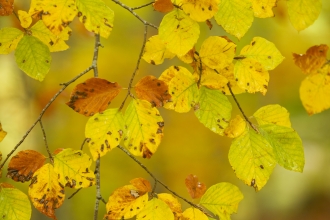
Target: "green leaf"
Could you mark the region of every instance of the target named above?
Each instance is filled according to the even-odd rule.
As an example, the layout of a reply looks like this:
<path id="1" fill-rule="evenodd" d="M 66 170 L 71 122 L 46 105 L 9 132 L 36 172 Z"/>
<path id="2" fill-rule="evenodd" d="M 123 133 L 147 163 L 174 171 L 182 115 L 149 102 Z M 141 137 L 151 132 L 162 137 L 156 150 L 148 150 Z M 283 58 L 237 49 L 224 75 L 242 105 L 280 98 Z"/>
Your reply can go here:
<path id="1" fill-rule="evenodd" d="M 64 149 L 56 155 L 54 157 L 54 171 L 59 175 L 59 181 L 62 185 L 71 187 L 72 188 L 85 188 L 91 186 L 95 183 L 95 177 L 94 173 L 90 168 L 92 162 L 89 156 L 80 150 L 74 150 L 70 148 L 66 148 L 68 149 Z"/>
<path id="2" fill-rule="evenodd" d="M 241 39 L 252 25 L 254 19 L 254 15 L 252 9 L 252 5 L 250 0 L 222 0 L 219 5 L 219 9 L 217 13 L 216 13 L 214 17 L 217 23 L 222 26 L 224 30 L 228 33 L 233 35 L 239 39 Z"/>
<path id="3" fill-rule="evenodd" d="M 221 220 L 225 220 L 230 219 L 230 215 L 237 212 L 239 202 L 244 198 L 243 194 L 240 191 L 237 186 L 234 185 L 230 183 L 224 182 L 211 186 L 202 197 L 199 204 L 205 207 L 210 211 L 215 214 L 219 216 Z"/>
<path id="4" fill-rule="evenodd" d="M 228 122 L 231 116 L 232 106 L 228 99 L 221 91 L 217 90 L 208 89 L 207 87 L 202 86 L 200 90 L 200 97 L 199 101 L 195 106 L 195 114 L 199 121 L 212 131 L 220 135 L 223 135 L 224 129 L 228 126 Z"/>
<path id="5" fill-rule="evenodd" d="M 8 54 L 12 51 L 16 49 L 18 43 L 21 39 L 23 37 L 24 33 L 18 29 L 14 28 L 9 28 L 8 27 L 0 29 L 0 54 Z"/>
<path id="6" fill-rule="evenodd" d="M 287 0 L 288 13 L 292 24 L 296 30 L 300 31 L 303 30 L 313 24 L 314 22 L 318 17 L 321 12 L 322 8 L 322 0 Z"/>
<path id="7" fill-rule="evenodd" d="M 292 128 L 288 127 L 280 126 L 272 124 L 265 124 L 258 127 L 262 136 L 264 136 L 273 148 L 273 149 L 277 163 L 286 169 L 298 172 L 303 172 L 304 164 L 305 164 L 304 153 L 302 142 L 298 134 Z"/>
<path id="8" fill-rule="evenodd" d="M 261 135 L 256 133 L 254 130 L 247 128 L 245 132 L 241 135 L 233 140 L 230 148 L 228 157 L 229 161 L 237 176 L 240 179 L 246 184 L 253 187 L 258 191 L 266 184 L 276 164 L 275 158 L 272 147 L 265 138 Z"/>
<path id="9" fill-rule="evenodd" d="M 76 4 L 79 12 L 78 13 L 79 20 L 82 22 L 87 30 L 92 32 L 96 34 L 100 34 L 101 37 L 108 38 L 113 27 L 114 17 L 114 12 L 101 0 L 76 0 Z"/>
<path id="10" fill-rule="evenodd" d="M 9 184 L 5 183 L 1 183 L 0 186 L 0 207 L 1 219 L 6 220 L 29 220 L 31 217 L 31 205 L 28 198 L 26 194 L 15 188 Z"/>
<path id="11" fill-rule="evenodd" d="M 45 44 L 35 37 L 27 35 L 25 35 L 20 41 L 17 46 L 17 48 L 15 52 L 16 62 L 19 68 L 25 72 L 29 76 L 42 82 L 50 68 L 51 60 L 52 60 L 49 49 Z"/>
<path id="12" fill-rule="evenodd" d="M 89 119 L 86 124 L 85 137 L 91 139 L 88 141 L 90 150 L 94 160 L 97 160 L 99 156 L 101 157 L 105 155 L 109 151 L 117 147 L 121 140 L 123 134 L 124 128 L 124 118 L 121 111 L 117 108 L 112 109 L 107 109 L 102 113 L 98 113 L 91 117 Z"/>
<path id="13" fill-rule="evenodd" d="M 167 49 L 178 56 L 182 56 L 186 54 L 189 50 L 193 48 L 199 37 L 200 31 L 199 26 L 197 22 L 193 20 L 181 10 L 176 9 L 169 13 L 164 16 L 162 21 L 159 27 L 159 35 L 165 45 L 167 45 Z"/>
<path id="14" fill-rule="evenodd" d="M 266 40 L 266 39 L 259 37 L 254 37 L 250 44 L 246 46 L 241 50 L 240 55 L 245 56 L 243 57 L 251 58 L 259 62 L 267 70 L 272 70 L 282 62 L 284 58 L 276 47 L 272 42 Z"/>
<path id="15" fill-rule="evenodd" d="M 139 220 L 174 220 L 174 216 L 171 210 L 167 204 L 163 201 L 159 199 L 155 198 L 151 199 L 153 200 L 148 201 L 146 205 L 142 211 L 138 213 L 136 219 Z"/>
<path id="16" fill-rule="evenodd" d="M 126 130 L 125 131 L 124 145 L 128 148 L 133 155 L 138 156 L 142 156 L 145 158 L 150 158 L 156 151 L 161 141 L 163 134 L 164 121 L 160 114 L 158 110 L 151 105 L 148 101 L 144 100 L 133 99 L 130 103 L 127 108 L 124 116 L 126 125 L 125 126 Z"/>
<path id="17" fill-rule="evenodd" d="M 291 124 L 289 116 L 289 112 L 283 107 L 277 104 L 273 105 L 269 105 L 262 107 L 256 111 L 253 115 L 257 121 L 259 125 L 269 124 L 273 124 L 287 127 L 291 127 Z"/>

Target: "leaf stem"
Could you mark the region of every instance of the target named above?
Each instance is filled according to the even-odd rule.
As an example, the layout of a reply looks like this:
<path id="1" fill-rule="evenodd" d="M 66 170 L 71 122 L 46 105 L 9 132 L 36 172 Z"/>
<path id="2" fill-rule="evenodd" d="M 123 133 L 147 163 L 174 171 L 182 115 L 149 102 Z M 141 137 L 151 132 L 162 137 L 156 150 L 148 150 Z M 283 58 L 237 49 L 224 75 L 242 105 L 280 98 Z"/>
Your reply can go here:
<path id="1" fill-rule="evenodd" d="M 43 134 L 43 138 L 45 143 L 46 149 L 48 153 L 51 163 L 52 165 L 54 162 L 54 161 L 51 153 L 49 149 L 47 140 L 45 130 L 42 123 L 42 121 L 40 118 L 39 123 Z"/>
<path id="2" fill-rule="evenodd" d="M 130 9 L 135 10 L 140 9 L 148 6 L 154 3 L 154 1 L 151 2 L 140 6 L 138 6 Z"/>

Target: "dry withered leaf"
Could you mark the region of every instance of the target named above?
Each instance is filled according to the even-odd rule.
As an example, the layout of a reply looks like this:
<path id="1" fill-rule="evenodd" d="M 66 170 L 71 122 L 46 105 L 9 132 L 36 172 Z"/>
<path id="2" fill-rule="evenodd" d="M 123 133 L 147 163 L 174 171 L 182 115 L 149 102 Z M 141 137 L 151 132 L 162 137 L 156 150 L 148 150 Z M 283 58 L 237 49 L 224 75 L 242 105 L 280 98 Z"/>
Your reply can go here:
<path id="1" fill-rule="evenodd" d="M 206 190 L 206 188 L 205 184 L 198 181 L 198 177 L 195 175 L 191 174 L 187 176 L 185 180 L 185 184 L 189 194 L 194 199 L 202 197 Z"/>
<path id="2" fill-rule="evenodd" d="M 139 193 L 140 194 L 144 194 L 148 192 L 152 192 L 150 191 L 152 190 L 150 182 L 148 180 L 141 178 L 134 178 L 136 179 L 132 179 L 130 182 L 137 190 Z"/>
<path id="3" fill-rule="evenodd" d="M 321 68 L 326 61 L 326 58 L 327 52 L 329 48 L 327 45 L 323 44 L 319 45 L 316 45 L 309 48 L 306 52 L 306 54 L 297 54 L 293 53 L 293 58 L 295 62 L 295 63 L 304 73 L 308 74 L 313 72 Z"/>
<path id="4" fill-rule="evenodd" d="M 70 101 L 66 103 L 68 106 L 77 112 L 86 116 L 92 116 L 96 113 L 104 111 L 108 106 L 113 99 L 120 93 L 121 87 L 116 82 L 114 83 L 108 81 L 104 79 L 96 78 L 91 78 L 82 83 L 77 85 L 73 90 L 70 97 Z"/>
<path id="5" fill-rule="evenodd" d="M 11 159 L 8 166 L 8 170 L 7 177 L 12 179 L 17 182 L 22 182 L 29 181 L 32 177 L 35 172 L 41 167 L 42 167 L 46 159 L 46 157 L 38 152 L 33 150 L 26 150 L 18 152 L 14 157 L 11 158 Z"/>
<path id="6" fill-rule="evenodd" d="M 0 16 L 7 16 L 13 13 L 14 6 L 13 3 L 14 5 L 14 0 L 0 0 Z"/>
<path id="7" fill-rule="evenodd" d="M 164 81 L 160 80 L 153 76 L 149 75 L 141 79 L 134 87 L 138 98 L 141 99 L 149 101 L 154 107 L 160 107 L 162 106 L 171 99 L 171 95 L 168 92 L 168 86 Z"/>
<path id="8" fill-rule="evenodd" d="M 160 12 L 165 13 L 172 11 L 174 7 L 172 2 L 170 1 L 172 0 L 156 0 L 154 4 L 153 2 L 153 6 L 155 10 Z"/>

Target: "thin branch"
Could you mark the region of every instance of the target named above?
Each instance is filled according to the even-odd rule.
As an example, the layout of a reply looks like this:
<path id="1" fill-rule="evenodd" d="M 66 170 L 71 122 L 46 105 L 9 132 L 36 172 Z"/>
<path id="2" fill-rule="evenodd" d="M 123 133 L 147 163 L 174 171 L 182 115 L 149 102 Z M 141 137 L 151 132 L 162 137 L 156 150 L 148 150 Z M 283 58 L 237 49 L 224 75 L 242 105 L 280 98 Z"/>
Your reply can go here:
<path id="1" fill-rule="evenodd" d="M 85 138 L 81 146 L 80 150 L 83 150 L 84 145 L 89 139 L 90 138 Z"/>
<path id="2" fill-rule="evenodd" d="M 151 2 L 137 7 L 132 8 L 130 9 L 135 10 L 143 8 L 148 6 L 154 3 L 154 1 Z"/>
<path id="3" fill-rule="evenodd" d="M 152 27 L 156 29 L 157 29 L 159 28 L 155 25 L 151 23 L 150 23 L 143 19 L 138 15 L 134 12 L 132 8 L 124 4 L 118 0 L 111 0 L 114 2 L 130 12 L 132 14 L 145 25 L 151 26 Z"/>
<path id="4" fill-rule="evenodd" d="M 234 99 L 234 100 L 242 114 L 245 119 L 254 130 L 258 133 L 260 132 L 258 130 L 248 118 L 243 111 L 236 98 L 234 94 L 231 89 L 230 84 L 228 81 L 227 86 L 228 87 L 231 94 Z"/>
<path id="5" fill-rule="evenodd" d="M 216 219 L 216 216 L 213 215 L 209 213 L 201 207 L 193 203 L 179 195 L 175 192 L 169 188 L 169 187 L 159 180 L 150 172 L 146 166 L 142 164 L 139 160 L 134 157 L 128 150 L 123 147 L 119 145 L 117 147 L 120 149 L 127 155 L 132 159 L 141 167 L 154 179 L 154 181 L 159 183 L 160 184 L 173 194 L 195 208 L 200 210 L 201 211 L 206 215 L 209 217 Z M 155 184 L 154 188 L 156 186 Z"/>
<path id="6" fill-rule="evenodd" d="M 96 220 L 98 219 L 99 203 L 102 198 L 101 194 L 100 181 L 100 155 L 96 161 L 96 164 L 94 173 L 96 178 L 96 197 L 94 211 L 94 220 Z"/>
<path id="7" fill-rule="evenodd" d="M 199 70 L 200 71 L 198 83 L 197 82 L 198 89 L 200 86 L 202 75 L 202 62 L 200 58 L 199 59 L 200 63 Z"/>
<path id="8" fill-rule="evenodd" d="M 43 138 L 45 143 L 46 149 L 48 153 L 51 163 L 53 164 L 53 158 L 51 153 L 49 149 L 47 140 L 45 130 L 42 123 L 42 121 L 40 118 L 39 123 L 43 134 Z"/>
<path id="9" fill-rule="evenodd" d="M 94 71 L 94 77 L 98 77 L 98 68 L 97 64 L 99 51 L 99 47 L 101 46 L 100 41 L 100 36 L 99 34 L 95 34 L 95 39 L 94 52 L 92 64 L 92 67 Z"/>
<path id="10" fill-rule="evenodd" d="M 78 193 L 82 188 L 79 188 L 78 190 L 74 192 L 71 196 L 68 197 L 68 199 L 70 199 Z"/>

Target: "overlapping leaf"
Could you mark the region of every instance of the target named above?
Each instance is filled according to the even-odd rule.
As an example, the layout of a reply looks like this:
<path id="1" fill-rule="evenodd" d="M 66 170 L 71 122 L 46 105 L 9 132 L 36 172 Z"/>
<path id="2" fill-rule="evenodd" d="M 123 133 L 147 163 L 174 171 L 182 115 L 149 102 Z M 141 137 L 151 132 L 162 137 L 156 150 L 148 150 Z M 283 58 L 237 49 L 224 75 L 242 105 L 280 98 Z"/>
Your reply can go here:
<path id="1" fill-rule="evenodd" d="M 291 127 L 291 123 L 289 117 L 289 112 L 283 107 L 277 104 L 273 105 L 268 105 L 261 108 L 256 111 L 253 115 L 254 117 L 257 121 L 259 125 L 272 124 L 278 125 L 280 126 Z"/>
<path id="2" fill-rule="evenodd" d="M 172 211 L 175 220 L 180 220 L 182 215 L 182 210 L 181 205 L 178 200 L 178 199 L 173 196 L 173 195 L 165 193 L 159 193 L 161 194 L 157 194 L 157 198 L 165 202 L 169 207 Z"/>
<path id="3" fill-rule="evenodd" d="M 0 121 L 0 142 L 4 139 L 7 134 L 7 132 L 2 129 L 2 126 Z"/>
<path id="4" fill-rule="evenodd" d="M 184 220 L 207 220 L 209 219 L 204 213 L 199 210 L 195 208 L 190 208 L 186 209 L 183 213 L 183 215 L 182 215 Z"/>
<path id="5" fill-rule="evenodd" d="M 15 188 L 11 185 L 7 183 L 0 183 L 0 209 L 1 217 L 2 219 L 11 220 L 30 220 L 31 216 L 31 212 L 32 212 L 30 203 L 26 194 Z"/>
<path id="6" fill-rule="evenodd" d="M 92 162 L 89 156 L 80 150 L 74 150 L 70 148 L 66 148 L 68 149 L 64 149 L 54 156 L 54 172 L 58 173 L 59 178 L 58 180 L 63 186 L 67 186 L 73 188 L 85 188 L 91 186 L 95 183 L 95 176 L 93 172 L 90 167 Z"/>
<path id="7" fill-rule="evenodd" d="M 235 118 L 231 119 L 228 126 L 224 131 L 224 135 L 230 138 L 235 138 L 239 136 L 245 131 L 246 127 L 246 121 L 239 115 L 238 114 Z"/>
<path id="8" fill-rule="evenodd" d="M 218 6 L 220 2 L 220 0 L 207 0 L 197 1 L 187 0 L 183 0 L 181 1 L 182 7 L 184 12 L 189 15 L 192 19 L 199 22 L 203 22 L 213 17 L 214 15 L 218 10 Z"/>
<path id="9" fill-rule="evenodd" d="M 159 199 L 155 198 L 153 198 L 146 203 L 146 205 L 142 211 L 138 213 L 136 219 L 139 220 L 155 220 L 153 219 L 162 220 L 174 220 L 174 216 L 171 210 L 167 204 L 163 201 Z"/>
<path id="10" fill-rule="evenodd" d="M 228 80 L 226 77 L 221 74 L 220 74 L 206 66 L 202 66 L 202 74 L 200 84 L 207 87 L 207 88 L 214 89 L 222 91 L 224 91 L 227 86 Z M 197 74 L 197 78 L 199 78 L 199 75 L 201 74 Z"/>
<path id="11" fill-rule="evenodd" d="M 24 35 L 24 33 L 18 29 L 14 28 L 7 27 L 5 28 L 0 29 L 0 54 L 8 54 L 14 50 L 16 49 L 18 43 Z"/>
<path id="12" fill-rule="evenodd" d="M 18 16 L 22 27 L 24 28 L 28 28 L 32 22 L 32 18 L 26 11 L 18 10 Z"/>
<path id="13" fill-rule="evenodd" d="M 166 46 L 162 41 L 159 36 L 160 35 L 155 35 L 151 37 L 150 37 L 146 43 L 143 54 L 142 58 L 147 62 L 154 65 L 158 65 L 163 63 L 165 58 L 171 59 L 176 55 L 170 52 L 170 51 L 166 49 Z"/>
<path id="14" fill-rule="evenodd" d="M 126 125 L 124 142 L 125 146 L 130 150 L 130 152 L 136 156 L 142 156 L 145 158 L 150 158 L 156 151 L 160 143 L 163 136 L 164 121 L 156 107 L 154 109 L 151 104 L 144 100 L 137 100 L 133 99 L 127 108 L 124 116 Z"/>
<path id="15" fill-rule="evenodd" d="M 274 12 L 273 14 L 272 8 L 276 6 L 276 4 L 277 0 L 251 0 L 254 14 L 255 17 L 264 18 L 270 17 L 274 17 Z"/>
<path id="16" fill-rule="evenodd" d="M 187 176 L 185 180 L 185 184 L 189 194 L 190 195 L 192 199 L 200 198 L 205 193 L 206 189 L 206 188 L 205 184 L 198 181 L 198 177 L 195 175 L 190 174 L 190 175 Z"/>
<path id="17" fill-rule="evenodd" d="M 88 140 L 89 147 L 94 160 L 96 160 L 100 157 L 104 156 L 107 152 L 113 149 L 118 146 L 121 140 L 123 134 L 124 128 L 124 118 L 121 111 L 117 108 L 112 109 L 107 109 L 102 113 L 98 113 L 93 116 L 87 121 L 85 131 L 85 136 Z"/>
<path id="18" fill-rule="evenodd" d="M 14 5 L 14 0 L 0 0 L 0 16 L 7 16 L 12 14 L 13 13 Z"/>
<path id="19" fill-rule="evenodd" d="M 92 116 L 96 113 L 104 111 L 108 106 L 113 99 L 117 96 L 121 89 L 121 88 L 117 83 L 113 83 L 108 81 L 104 79 L 96 78 L 91 78 L 82 83 L 77 85 L 72 92 L 70 97 L 70 101 L 66 104 L 71 108 L 77 112 L 86 116 Z"/>

